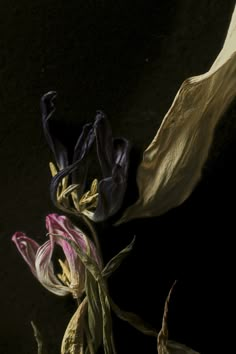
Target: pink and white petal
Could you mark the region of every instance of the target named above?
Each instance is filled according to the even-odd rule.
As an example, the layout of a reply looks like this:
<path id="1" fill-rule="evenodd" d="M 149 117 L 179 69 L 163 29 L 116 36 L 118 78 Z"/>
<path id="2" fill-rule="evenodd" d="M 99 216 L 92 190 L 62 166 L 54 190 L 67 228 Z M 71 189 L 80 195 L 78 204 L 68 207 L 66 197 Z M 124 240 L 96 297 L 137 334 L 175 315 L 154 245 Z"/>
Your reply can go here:
<path id="1" fill-rule="evenodd" d="M 83 232 L 74 226 L 66 216 L 64 216 L 56 214 L 49 214 L 46 218 L 46 226 L 50 234 L 51 233 L 58 233 L 62 235 L 62 232 L 65 236 L 65 237 L 69 238 L 76 242 L 80 248 L 84 251 L 86 250 L 86 245 L 85 236 Z"/>
<path id="2" fill-rule="evenodd" d="M 32 239 L 26 236 L 23 232 L 17 232 L 12 236 L 12 240 L 15 244 L 18 250 L 19 251 L 23 258 L 29 266 L 32 273 L 37 277 L 36 273 L 35 264 L 36 254 L 39 248 L 40 247 L 38 243 Z"/>
<path id="3" fill-rule="evenodd" d="M 53 293 L 60 296 L 64 296 L 69 294 L 71 293 L 70 289 L 66 286 L 62 285 L 61 283 L 54 273 L 54 270 L 53 265 L 51 259 L 54 246 L 54 242 L 50 239 L 41 246 L 38 250 L 36 256 L 35 266 L 36 270 L 36 275 L 41 284 L 48 290 Z"/>
<path id="4" fill-rule="evenodd" d="M 74 293 L 77 293 L 77 297 L 80 297 L 84 288 L 84 284 L 85 276 L 84 266 L 80 260 L 76 252 L 72 246 L 65 240 L 52 235 L 50 235 L 50 237 L 51 241 L 56 243 L 61 246 L 65 255 L 69 267 L 71 279 L 70 284 L 71 291 Z M 61 232 L 62 236 L 66 237 L 66 234 Z"/>
<path id="5" fill-rule="evenodd" d="M 76 252 L 68 242 L 64 240 L 61 240 L 61 247 L 62 247 L 69 266 L 70 271 L 71 279 L 70 285 L 72 289 L 76 289 L 79 298 L 84 288 L 85 274 L 85 269 L 83 264 L 79 258 Z"/>
<path id="6" fill-rule="evenodd" d="M 99 266 L 102 263 L 100 259 L 99 255 L 93 242 L 85 234 L 85 233 L 76 226 L 72 224 L 68 218 L 64 216 L 59 217 L 63 218 L 64 222 L 62 226 L 67 233 L 68 237 L 75 241 L 80 249 L 85 253 L 90 252 L 91 256 L 96 262 Z"/>
<path id="7" fill-rule="evenodd" d="M 46 217 L 46 225 L 50 234 L 51 240 L 60 245 L 64 252 L 70 268 L 71 276 L 76 283 L 78 283 L 78 278 L 83 270 L 83 268 L 80 260 L 73 247 L 69 243 L 64 240 L 52 235 L 58 234 L 66 238 L 75 242 L 81 250 L 81 241 L 86 244 L 83 233 L 79 230 L 78 235 L 73 235 L 73 225 L 69 220 L 69 219 L 64 216 L 60 216 L 56 214 L 51 214 Z"/>
<path id="8" fill-rule="evenodd" d="M 58 219 L 61 221 L 62 219 L 63 223 L 62 222 L 61 226 L 66 233 L 67 233 L 68 237 L 77 243 L 77 244 L 83 252 L 86 252 L 87 250 L 87 243 L 88 239 L 82 231 L 74 225 L 71 222 L 67 217 L 63 216 L 62 216 Z"/>
<path id="9" fill-rule="evenodd" d="M 46 225 L 50 233 L 54 233 L 54 234 L 58 233 L 63 236 L 72 240 L 75 241 L 78 246 L 83 252 L 87 253 L 88 249 L 88 245 L 89 246 L 92 258 L 100 265 L 102 263 L 99 256 L 95 246 L 93 243 L 79 228 L 72 224 L 70 220 L 65 216 L 63 216 L 55 214 L 51 214 L 47 216 L 46 221 Z"/>

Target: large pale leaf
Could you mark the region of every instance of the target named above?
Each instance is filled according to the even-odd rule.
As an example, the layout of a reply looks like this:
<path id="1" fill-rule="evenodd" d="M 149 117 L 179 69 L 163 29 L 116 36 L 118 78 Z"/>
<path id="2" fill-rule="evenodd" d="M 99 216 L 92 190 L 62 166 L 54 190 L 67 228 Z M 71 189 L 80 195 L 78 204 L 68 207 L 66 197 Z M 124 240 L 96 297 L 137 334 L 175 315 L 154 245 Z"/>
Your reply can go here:
<path id="1" fill-rule="evenodd" d="M 208 156 L 209 150 L 213 140 L 214 130 L 220 118 L 236 96 L 236 9 L 233 14 L 226 39 L 222 49 L 209 71 L 202 75 L 189 78 L 183 82 L 154 139 L 144 152 L 142 161 L 138 169 L 137 178 L 139 193 L 139 198 L 136 203 L 128 208 L 118 223 L 122 223 L 135 218 L 158 216 L 183 203 L 191 193 L 201 176 L 201 172 Z"/>

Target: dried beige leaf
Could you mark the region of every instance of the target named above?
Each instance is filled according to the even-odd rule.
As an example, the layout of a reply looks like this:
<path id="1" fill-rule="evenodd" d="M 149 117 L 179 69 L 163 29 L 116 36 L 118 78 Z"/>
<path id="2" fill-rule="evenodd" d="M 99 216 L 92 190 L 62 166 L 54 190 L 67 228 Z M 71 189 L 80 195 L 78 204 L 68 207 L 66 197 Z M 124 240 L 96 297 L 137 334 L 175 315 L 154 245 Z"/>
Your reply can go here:
<path id="1" fill-rule="evenodd" d="M 72 317 L 68 325 L 63 338 L 61 348 L 61 354 L 84 354 L 84 332 L 85 328 L 84 323 L 84 317 L 87 311 L 87 298 L 85 298 L 82 302 L 77 309 L 75 313 Z"/>
<path id="2" fill-rule="evenodd" d="M 184 345 L 168 339 L 168 327 L 167 323 L 168 307 L 169 301 L 174 287 L 176 283 L 176 281 L 175 281 L 170 290 L 165 302 L 163 317 L 162 322 L 162 327 L 157 337 L 157 348 L 158 354 L 200 354 Z"/>
<path id="3" fill-rule="evenodd" d="M 190 195 L 201 176 L 202 169 L 207 159 L 210 147 L 212 143 L 215 128 L 220 118 L 227 109 L 232 101 L 236 96 L 236 10 L 235 8 L 224 44 L 222 49 L 209 71 L 202 75 L 196 76 L 185 80 L 179 90 L 156 135 L 151 143 L 144 152 L 142 161 L 138 169 L 137 178 L 139 193 L 139 200 L 127 209 L 118 224 L 136 218 L 158 216 L 183 203 Z"/>

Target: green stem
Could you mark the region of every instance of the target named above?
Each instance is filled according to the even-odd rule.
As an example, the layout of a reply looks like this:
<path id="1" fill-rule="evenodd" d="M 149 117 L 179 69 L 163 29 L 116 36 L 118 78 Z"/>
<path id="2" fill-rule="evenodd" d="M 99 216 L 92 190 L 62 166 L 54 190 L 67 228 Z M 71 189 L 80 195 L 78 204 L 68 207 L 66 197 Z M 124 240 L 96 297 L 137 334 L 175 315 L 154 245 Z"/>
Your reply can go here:
<path id="1" fill-rule="evenodd" d="M 100 242 L 99 242 L 95 228 L 92 223 L 89 219 L 89 218 L 82 214 L 81 213 L 81 217 L 85 224 L 88 228 L 91 233 L 93 240 L 96 246 L 96 248 L 100 258 L 102 266 L 103 269 L 104 265 L 101 249 Z"/>

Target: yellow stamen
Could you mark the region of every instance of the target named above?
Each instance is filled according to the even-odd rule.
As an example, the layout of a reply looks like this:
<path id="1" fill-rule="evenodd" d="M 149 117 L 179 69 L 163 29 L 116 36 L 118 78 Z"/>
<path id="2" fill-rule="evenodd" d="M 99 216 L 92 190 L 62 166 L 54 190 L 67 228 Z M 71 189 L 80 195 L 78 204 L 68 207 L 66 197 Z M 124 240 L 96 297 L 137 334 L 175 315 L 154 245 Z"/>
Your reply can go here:
<path id="1" fill-rule="evenodd" d="M 49 162 L 49 166 L 52 177 L 54 177 L 58 172 L 57 168 L 56 167 L 53 162 Z"/>
<path id="2" fill-rule="evenodd" d="M 81 211 L 83 211 L 85 209 L 92 209 L 96 208 L 98 201 L 98 192 L 97 194 L 98 186 L 98 180 L 96 179 L 94 179 L 91 185 L 90 190 L 83 194 L 79 201 L 79 206 Z"/>
<path id="3" fill-rule="evenodd" d="M 71 282 L 71 274 L 68 266 L 68 262 L 66 261 L 64 262 L 60 259 L 58 259 L 60 265 L 62 269 L 62 273 L 60 274 L 58 274 L 59 279 L 67 285 L 69 286 Z"/>

